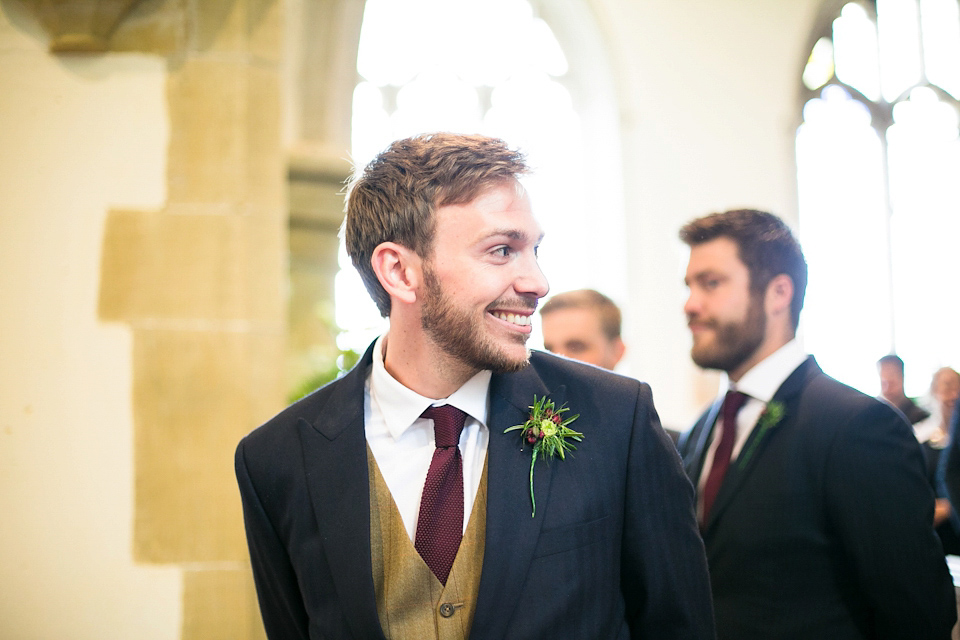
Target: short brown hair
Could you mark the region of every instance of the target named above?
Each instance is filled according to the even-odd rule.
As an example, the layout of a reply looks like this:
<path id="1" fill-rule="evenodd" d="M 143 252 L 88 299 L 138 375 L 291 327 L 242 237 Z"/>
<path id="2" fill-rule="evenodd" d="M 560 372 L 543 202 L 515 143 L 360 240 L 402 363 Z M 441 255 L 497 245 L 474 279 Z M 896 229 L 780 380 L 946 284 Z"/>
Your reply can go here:
<path id="1" fill-rule="evenodd" d="M 794 331 L 798 325 L 804 299 L 808 273 L 807 265 L 799 243 L 785 222 L 771 213 L 748 209 L 740 209 L 710 214 L 687 223 L 679 231 L 679 238 L 689 246 L 693 247 L 721 237 L 729 238 L 737 245 L 739 258 L 748 269 L 751 289 L 754 295 L 761 295 L 774 277 L 783 273 L 792 279 L 794 290 L 791 305 L 791 315 Z"/>
<path id="2" fill-rule="evenodd" d="M 509 149 L 502 140 L 479 135 L 432 133 L 395 141 L 364 168 L 356 170 L 348 187 L 343 231 L 347 252 L 383 317 L 390 315 L 390 297 L 381 285 L 371 265 L 371 258 L 376 247 L 384 242 L 395 242 L 412 250 L 422 258 L 430 254 L 435 228 L 435 210 L 442 206 L 469 203 L 489 187 L 511 181 L 528 172 L 524 157 L 519 151 Z"/>
<path id="3" fill-rule="evenodd" d="M 566 309 L 594 309 L 599 312 L 601 328 L 608 341 L 621 337 L 621 311 L 609 297 L 593 289 L 580 289 L 557 294 L 550 298 L 543 306 L 540 311 L 541 316 L 545 316 L 554 311 Z"/>

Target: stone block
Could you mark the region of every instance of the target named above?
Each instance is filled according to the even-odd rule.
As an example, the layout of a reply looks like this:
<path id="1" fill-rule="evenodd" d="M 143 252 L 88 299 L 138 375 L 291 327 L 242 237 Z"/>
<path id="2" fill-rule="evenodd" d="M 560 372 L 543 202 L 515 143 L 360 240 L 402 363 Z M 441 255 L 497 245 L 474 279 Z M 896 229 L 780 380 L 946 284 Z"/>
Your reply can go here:
<path id="1" fill-rule="evenodd" d="M 248 55 L 258 63 L 279 63 L 282 43 L 282 3 L 275 0 L 233 0 L 217 2 L 192 0 L 195 19 L 191 50 L 206 53 Z"/>
<path id="2" fill-rule="evenodd" d="M 282 52 L 283 26 L 283 7 L 284 3 L 277 0 L 247 0 L 247 33 L 249 53 L 258 60 L 279 63 Z"/>
<path id="3" fill-rule="evenodd" d="M 102 319 L 120 321 L 168 319 L 243 320 L 277 326 L 283 321 L 286 230 L 279 216 L 191 214 L 172 214 L 158 212 L 113 211 L 108 215 L 102 253 L 99 311 Z"/>
<path id="4" fill-rule="evenodd" d="M 236 569 L 219 569 L 191 568 L 184 571 L 183 616 L 181 640 L 265 640 L 266 636 L 264 632 L 249 566 Z"/>
<path id="5" fill-rule="evenodd" d="M 339 352 L 336 343 L 337 333 L 333 301 L 335 276 L 338 270 L 337 253 L 339 242 L 335 232 L 297 225 L 290 229 L 290 290 L 288 307 L 287 384 L 289 390 L 299 389 L 306 380 L 334 366 Z"/>
<path id="6" fill-rule="evenodd" d="M 253 65 L 247 70 L 245 90 L 248 107 L 244 138 L 246 159 L 245 198 L 247 202 L 261 206 L 273 206 L 286 200 L 286 160 L 281 144 L 280 76 L 276 67 Z"/>
<path id="7" fill-rule="evenodd" d="M 248 0 L 230 0 L 214 2 L 199 0 L 191 0 L 194 19 L 193 25 L 194 31 L 191 41 L 191 51 L 244 54 L 247 48 L 246 17 Z"/>
<path id="8" fill-rule="evenodd" d="M 185 51 L 187 32 L 187 19 L 186 0 L 140 0 L 122 20 L 110 40 L 110 50 L 120 52 L 139 52 L 163 55 L 170 55 Z"/>
<path id="9" fill-rule="evenodd" d="M 288 232 L 284 219 L 268 212 L 262 215 L 251 215 L 244 218 L 244 231 L 242 237 L 244 243 L 243 254 L 246 258 L 243 262 L 244 295 L 247 317 L 266 326 L 282 326 L 285 321 L 284 312 L 288 286 L 287 240 Z"/>
<path id="10" fill-rule="evenodd" d="M 237 331 L 136 329 L 134 337 L 135 507 L 134 548 L 137 561 L 163 563 L 241 561 L 247 558 L 239 497 L 233 467 L 233 453 L 239 439 L 281 408 L 284 392 L 282 388 L 283 336 Z"/>
<path id="11" fill-rule="evenodd" d="M 247 92 L 247 63 L 221 58 L 204 58 L 190 57 L 171 72 L 168 85 L 168 99 L 171 122 L 171 132 L 168 163 L 168 190 L 170 203 L 235 203 L 244 201 L 247 163 L 245 155 L 248 117 L 251 112 Z"/>
<path id="12" fill-rule="evenodd" d="M 343 182 L 334 180 L 324 181 L 306 179 L 302 176 L 292 176 L 289 185 L 289 193 L 291 225 L 304 224 L 337 233 L 344 219 L 344 196 L 345 186 Z"/>

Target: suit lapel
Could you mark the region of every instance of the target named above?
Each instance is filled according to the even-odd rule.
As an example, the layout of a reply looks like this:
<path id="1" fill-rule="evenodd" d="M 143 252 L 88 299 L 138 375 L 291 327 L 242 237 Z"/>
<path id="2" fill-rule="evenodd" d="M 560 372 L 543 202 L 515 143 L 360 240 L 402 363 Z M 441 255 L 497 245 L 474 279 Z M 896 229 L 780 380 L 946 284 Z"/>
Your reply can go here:
<path id="1" fill-rule="evenodd" d="M 487 518 L 484 560 L 472 632 L 478 637 L 505 637 L 506 627 L 519 603 L 521 591 L 535 550 L 548 505 L 552 474 L 550 465 L 541 460 L 534 467 L 534 486 L 537 509 L 535 517 L 531 517 L 530 481 L 531 447 L 523 444 L 518 432 L 503 433 L 505 429 L 526 421 L 535 395 L 541 397 L 548 394 L 558 407 L 565 402 L 565 387 L 548 390 L 533 367 L 528 366 L 517 374 L 493 375 L 490 391 L 491 407 L 489 423 Z"/>
<path id="2" fill-rule="evenodd" d="M 383 638 L 377 612 L 371 562 L 369 484 L 363 416 L 364 383 L 371 363 L 372 345 L 359 364 L 332 389 L 327 402 L 320 407 L 319 414 L 311 424 L 303 418 L 300 423 L 300 435 L 303 448 L 306 479 L 325 555 L 346 622 L 356 637 Z"/>
<path id="3" fill-rule="evenodd" d="M 369 484 L 363 416 L 363 386 L 372 360 L 372 346 L 355 369 L 339 381 L 312 424 L 301 419 L 300 434 L 305 460 L 306 478 L 326 557 L 347 624 L 356 637 L 383 638 L 376 608 L 371 561 Z M 535 396 L 549 395 L 558 407 L 565 403 L 565 386 L 549 390 L 531 365 L 518 373 L 492 376 L 490 391 L 487 506 L 485 552 L 472 631 L 477 637 L 505 637 L 507 625 L 520 601 L 520 595 L 538 540 L 548 505 L 553 466 L 540 460 L 534 468 L 534 485 L 537 508 L 536 517 L 532 517 L 529 487 L 532 449 L 522 445 L 519 432 L 503 433 L 506 428 L 525 422 Z"/>
<path id="4" fill-rule="evenodd" d="M 731 463 L 715 501 L 705 528 L 709 529 L 733 498 L 756 465 L 770 441 L 776 437 L 778 433 L 793 426 L 796 420 L 796 405 L 794 401 L 800 394 L 812 376 L 820 372 L 819 367 L 811 356 L 791 373 L 775 393 L 770 403 L 778 402 L 786 407 L 782 422 L 763 431 L 758 424 L 753 430 L 744 445 L 737 459 Z"/>
<path id="5" fill-rule="evenodd" d="M 722 399 L 717 399 L 690 432 L 690 441 L 687 446 L 692 447 L 691 453 L 683 458 L 685 470 L 693 485 L 698 486 L 704 460 L 704 456 L 710 442 L 710 436 L 715 426 L 716 420 L 722 405 Z"/>

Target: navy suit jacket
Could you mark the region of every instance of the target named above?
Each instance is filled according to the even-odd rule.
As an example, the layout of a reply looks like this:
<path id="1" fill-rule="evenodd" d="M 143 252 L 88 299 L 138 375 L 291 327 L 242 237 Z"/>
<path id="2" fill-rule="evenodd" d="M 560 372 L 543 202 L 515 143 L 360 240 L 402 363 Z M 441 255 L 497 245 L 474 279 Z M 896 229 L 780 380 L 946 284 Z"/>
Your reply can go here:
<path id="1" fill-rule="evenodd" d="M 672 443 L 660 427 L 648 385 L 586 365 L 534 351 L 530 365 L 517 373 L 492 376 L 490 392 L 486 545 L 471 638 L 508 639 L 577 638 L 714 638 L 705 552 L 694 520 L 693 492 Z M 350 373 L 293 405 L 240 441 L 235 460 L 254 575 L 266 630 L 270 638 L 381 638 L 371 568 L 369 486 L 363 416 L 363 386 L 371 364 L 371 349 Z M 535 395 L 548 397 L 581 417 L 572 425 L 585 436 L 566 460 L 538 461 L 535 468 L 536 517 L 532 517 L 529 491 L 530 447 L 522 447 L 518 432 L 503 433 L 506 428 L 525 422 Z"/>
<path id="2" fill-rule="evenodd" d="M 826 376 L 811 356 L 788 377 L 772 399 L 785 407 L 781 422 L 767 429 L 756 426 L 737 460 L 732 463 L 703 530 L 711 576 L 719 639 L 860 639 L 871 638 L 948 639 L 956 616 L 954 589 L 933 525 L 934 496 L 925 477 L 922 453 L 909 425 L 897 411 Z M 697 486 L 719 403 L 709 408 L 678 444 L 688 475 Z"/>

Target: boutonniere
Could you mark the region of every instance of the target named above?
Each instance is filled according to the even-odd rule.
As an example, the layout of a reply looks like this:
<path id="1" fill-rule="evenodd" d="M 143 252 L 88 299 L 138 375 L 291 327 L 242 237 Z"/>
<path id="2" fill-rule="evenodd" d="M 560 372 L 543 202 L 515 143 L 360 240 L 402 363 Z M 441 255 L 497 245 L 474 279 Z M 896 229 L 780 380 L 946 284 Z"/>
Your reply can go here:
<path id="1" fill-rule="evenodd" d="M 757 432 L 752 439 L 749 448 L 739 456 L 738 465 L 742 470 L 744 468 L 760 442 L 768 431 L 778 425 L 782 420 L 785 414 L 785 408 L 782 402 L 776 401 L 771 401 L 764 409 L 759 418 L 756 426 Z"/>
<path id="2" fill-rule="evenodd" d="M 583 434 L 569 428 L 570 424 L 578 418 L 579 414 L 567 418 L 562 415 L 570 409 L 566 407 L 556 408 L 554 402 L 545 396 L 539 399 L 534 395 L 534 404 L 529 407 L 531 411 L 528 420 L 522 424 L 513 426 L 505 430 L 504 433 L 520 429 L 522 439 L 521 450 L 524 444 L 532 446 L 532 453 L 529 478 L 532 509 L 531 517 L 535 517 L 534 476 L 534 467 L 538 457 L 545 458 L 559 457 L 564 460 L 566 452 L 576 448 L 569 440 L 582 441 Z"/>

